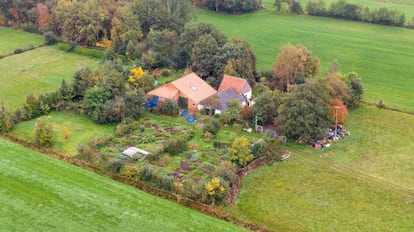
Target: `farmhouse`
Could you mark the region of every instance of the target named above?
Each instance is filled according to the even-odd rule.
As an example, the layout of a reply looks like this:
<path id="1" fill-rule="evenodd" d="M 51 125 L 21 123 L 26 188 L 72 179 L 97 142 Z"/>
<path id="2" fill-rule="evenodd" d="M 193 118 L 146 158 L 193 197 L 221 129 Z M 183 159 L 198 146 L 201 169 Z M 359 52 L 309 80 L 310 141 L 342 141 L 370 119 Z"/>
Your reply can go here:
<path id="1" fill-rule="evenodd" d="M 246 79 L 241 78 L 228 75 L 224 75 L 220 85 L 218 89 L 218 91 L 222 91 L 226 90 L 230 88 L 234 88 L 237 93 L 245 97 L 248 101 L 251 99 L 252 95 L 252 87 L 251 87 Z"/>
<path id="2" fill-rule="evenodd" d="M 162 86 L 151 91 L 146 94 L 153 96 L 158 96 L 161 101 L 168 99 L 178 102 L 180 98 L 187 100 L 187 108 L 189 112 L 196 112 L 203 108 L 202 101 L 214 95 L 217 91 L 214 89 L 198 76 L 194 73 L 190 73 L 180 78 Z"/>
<path id="3" fill-rule="evenodd" d="M 235 100 L 239 101 L 242 105 L 247 105 L 246 98 L 239 94 L 235 89 L 231 87 L 223 91 L 218 91 L 216 95 L 214 95 L 203 101 L 200 103 L 203 105 L 207 108 L 213 109 L 215 114 L 219 114 L 227 110 L 229 105 L 230 101 Z"/>

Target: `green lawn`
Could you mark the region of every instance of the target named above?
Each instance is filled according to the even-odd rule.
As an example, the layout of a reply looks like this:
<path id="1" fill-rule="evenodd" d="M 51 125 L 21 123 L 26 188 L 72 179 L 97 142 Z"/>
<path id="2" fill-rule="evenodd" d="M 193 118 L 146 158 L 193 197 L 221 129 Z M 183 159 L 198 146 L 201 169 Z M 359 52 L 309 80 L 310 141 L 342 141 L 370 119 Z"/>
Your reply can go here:
<path id="1" fill-rule="evenodd" d="M 17 48 L 27 48 L 31 46 L 34 46 L 39 45 L 44 43 L 44 39 L 43 36 L 36 34 L 20 31 L 4 27 L 0 27 L 0 55 L 4 55 L 9 53 L 13 53 L 13 51 Z"/>
<path id="2" fill-rule="evenodd" d="M 243 182 L 243 186 L 238 200 L 234 206 L 229 207 L 228 211 L 239 217 L 256 222 L 272 230 L 293 231 L 414 231 L 414 162 L 412 158 L 414 154 L 414 116 L 385 110 L 381 110 L 371 107 L 363 106 L 350 114 L 346 127 L 351 131 L 351 136 L 346 138 L 330 147 L 319 151 L 295 144 L 291 144 L 286 148 L 294 153 L 291 159 L 270 166 L 266 166 L 248 176 Z"/>
<path id="3" fill-rule="evenodd" d="M 407 29 L 326 18 L 301 15 L 276 14 L 274 10 L 262 10 L 254 13 L 242 15 L 226 15 L 197 9 L 197 22 L 211 22 L 231 38 L 236 37 L 245 38 L 250 44 L 257 57 L 257 70 L 270 70 L 282 46 L 288 43 L 295 44 L 305 44 L 321 61 L 321 71 L 323 75 L 333 60 L 338 60 L 340 64 L 340 72 L 345 73 L 354 71 L 360 74 L 363 79 L 366 91 L 365 100 L 375 103 L 382 99 L 386 105 L 414 112 L 414 79 L 411 66 L 414 61 L 414 30 Z"/>
<path id="4" fill-rule="evenodd" d="M 49 117 L 55 133 L 55 142 L 52 148 L 58 151 L 67 153 L 71 155 L 76 154 L 77 148 L 79 144 L 83 144 L 96 138 L 99 138 L 113 133 L 115 129 L 115 125 L 105 124 L 107 125 L 100 125 L 93 122 L 87 117 L 70 112 L 53 112 L 48 115 L 42 117 Z M 33 129 L 37 119 L 33 119 L 33 120 L 22 122 L 16 125 L 11 133 L 16 136 L 24 139 L 33 143 Z M 69 132 L 69 137 L 65 140 L 63 133 L 65 126 Z"/>
<path id="5" fill-rule="evenodd" d="M 156 197 L 115 181 L 40 154 L 15 144 L 0 139 L 0 198 L 2 202 L 0 209 L 0 223 L 3 231 L 136 231 L 239 231 L 243 230 L 228 223 L 184 207 L 173 202 Z"/>
<path id="6" fill-rule="evenodd" d="M 71 53 L 67 53 L 59 50 L 53 47 L 43 47 L 28 51 L 21 54 L 10 56 L 0 60 L 0 102 L 3 102 L 6 108 L 10 111 L 14 110 L 23 104 L 27 95 L 31 93 L 37 94 L 45 92 L 57 90 L 61 83 L 62 79 L 66 79 L 68 83 L 72 82 L 74 73 L 80 65 L 91 66 L 96 64 L 98 60 L 87 57 Z"/>

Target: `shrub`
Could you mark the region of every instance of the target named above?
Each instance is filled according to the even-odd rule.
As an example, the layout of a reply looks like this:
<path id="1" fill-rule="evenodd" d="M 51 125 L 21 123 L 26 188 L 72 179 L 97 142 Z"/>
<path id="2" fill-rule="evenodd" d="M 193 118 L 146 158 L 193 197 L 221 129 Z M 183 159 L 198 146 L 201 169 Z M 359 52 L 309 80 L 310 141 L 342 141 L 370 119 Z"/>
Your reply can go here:
<path id="1" fill-rule="evenodd" d="M 259 139 L 259 140 L 255 142 L 255 143 L 250 146 L 250 149 L 255 158 L 260 157 L 261 157 L 267 154 L 268 144 L 263 139 Z"/>
<path id="2" fill-rule="evenodd" d="M 18 48 L 17 48 L 14 50 L 14 54 L 19 54 L 23 52 L 24 52 L 24 49 Z"/>
<path id="3" fill-rule="evenodd" d="M 206 132 L 207 132 L 211 133 L 214 137 L 217 134 L 220 128 L 220 123 L 218 119 L 212 118 L 214 119 L 209 119 L 205 124 L 202 129 L 203 136 Z"/>
<path id="4" fill-rule="evenodd" d="M 179 108 L 177 103 L 176 102 L 169 99 L 168 99 L 163 102 L 163 103 L 160 107 L 160 114 L 171 116 L 177 116 L 179 112 Z"/>
<path id="5" fill-rule="evenodd" d="M 165 190 L 168 191 L 172 191 L 174 187 L 174 177 L 166 175 L 165 175 L 161 178 L 160 183 L 160 187 Z"/>
<path id="6" fill-rule="evenodd" d="M 171 139 L 168 143 L 166 147 L 165 151 L 172 155 L 176 155 L 185 151 L 188 149 L 187 142 L 186 140 L 180 139 Z"/>
<path id="7" fill-rule="evenodd" d="M 152 168 L 149 166 L 145 166 L 141 169 L 140 176 L 141 180 L 151 182 L 149 181 L 153 181 L 157 179 L 156 171 Z"/>
<path id="8" fill-rule="evenodd" d="M 121 170 L 120 174 L 134 181 L 138 181 L 140 178 L 140 171 L 139 167 L 132 165 L 125 165 Z"/>
<path id="9" fill-rule="evenodd" d="M 220 165 L 215 169 L 214 174 L 215 176 L 220 177 L 226 181 L 231 185 L 234 183 L 237 177 L 237 170 L 236 166 L 232 163 L 228 161 L 221 161 Z"/>
<path id="10" fill-rule="evenodd" d="M 50 147 L 53 145 L 54 139 L 53 129 L 51 123 L 50 123 L 48 118 L 44 118 L 37 120 L 34 130 L 34 143 L 44 147 Z"/>
<path id="11" fill-rule="evenodd" d="M 111 163 L 111 170 L 114 172 L 119 173 L 124 166 L 124 162 L 122 160 L 118 160 Z"/>
<path id="12" fill-rule="evenodd" d="M 47 45 L 51 45 L 56 43 L 57 41 L 57 39 L 55 35 L 52 31 L 48 31 L 44 33 L 44 38 L 46 46 Z"/>

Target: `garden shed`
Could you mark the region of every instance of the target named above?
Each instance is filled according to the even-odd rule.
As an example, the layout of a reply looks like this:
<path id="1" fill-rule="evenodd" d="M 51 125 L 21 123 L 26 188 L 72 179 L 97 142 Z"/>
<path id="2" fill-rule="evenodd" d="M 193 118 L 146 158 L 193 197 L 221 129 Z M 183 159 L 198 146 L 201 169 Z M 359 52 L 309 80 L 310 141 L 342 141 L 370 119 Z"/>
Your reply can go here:
<path id="1" fill-rule="evenodd" d="M 150 153 L 146 151 L 135 147 L 129 147 L 129 148 L 123 151 L 123 154 L 129 157 L 133 157 L 134 155 L 138 153 L 143 155 L 147 155 Z"/>

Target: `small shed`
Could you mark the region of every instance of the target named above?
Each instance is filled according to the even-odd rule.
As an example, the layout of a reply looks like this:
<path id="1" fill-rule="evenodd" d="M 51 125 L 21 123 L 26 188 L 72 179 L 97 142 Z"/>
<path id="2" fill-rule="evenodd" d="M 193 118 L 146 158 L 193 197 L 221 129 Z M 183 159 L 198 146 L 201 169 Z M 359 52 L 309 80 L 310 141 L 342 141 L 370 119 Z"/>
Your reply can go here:
<path id="1" fill-rule="evenodd" d="M 130 147 L 124 151 L 123 150 L 123 154 L 129 157 L 133 157 L 135 154 L 139 153 L 143 155 L 147 155 L 150 153 L 146 151 L 135 147 Z"/>

